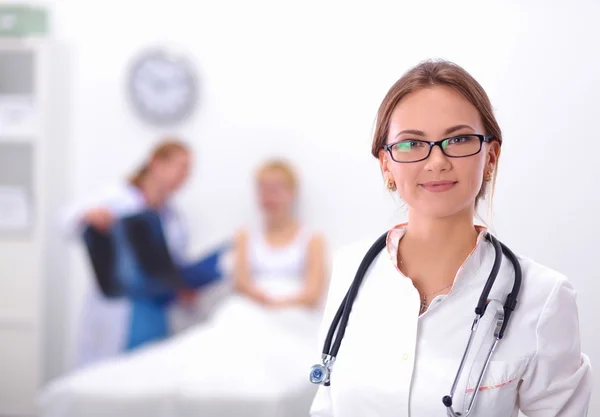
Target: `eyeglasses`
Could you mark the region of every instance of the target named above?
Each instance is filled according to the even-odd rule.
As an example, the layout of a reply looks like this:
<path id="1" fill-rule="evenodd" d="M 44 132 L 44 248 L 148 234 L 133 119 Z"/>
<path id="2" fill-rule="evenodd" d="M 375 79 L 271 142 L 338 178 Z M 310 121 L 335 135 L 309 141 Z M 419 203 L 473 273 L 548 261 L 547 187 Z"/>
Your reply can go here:
<path id="1" fill-rule="evenodd" d="M 384 150 L 388 151 L 391 157 L 395 162 L 404 163 L 409 163 L 418 162 L 427 159 L 430 155 L 434 146 L 439 146 L 443 153 L 446 157 L 459 158 L 473 156 L 481 151 L 483 142 L 491 142 L 495 138 L 492 136 L 486 136 L 478 134 L 468 134 L 464 135 L 459 135 L 433 142 L 413 139 L 407 139 L 383 146 Z"/>

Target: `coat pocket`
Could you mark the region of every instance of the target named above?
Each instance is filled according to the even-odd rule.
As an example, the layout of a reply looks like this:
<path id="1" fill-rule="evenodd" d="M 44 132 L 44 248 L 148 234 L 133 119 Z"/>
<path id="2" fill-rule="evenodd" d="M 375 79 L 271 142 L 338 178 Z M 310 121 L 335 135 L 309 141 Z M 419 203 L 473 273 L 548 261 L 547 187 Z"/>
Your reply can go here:
<path id="1" fill-rule="evenodd" d="M 490 361 L 481 383 L 475 394 L 477 382 L 483 367 L 483 363 L 476 363 L 471 370 L 465 392 L 464 404 L 468 405 L 476 393 L 476 399 L 473 410 L 477 416 L 476 409 L 480 412 L 494 410 L 495 415 L 502 415 L 511 416 L 516 407 L 520 382 L 529 362 L 529 358 L 520 358 L 518 359 L 505 361 L 499 360 L 494 360 Z"/>

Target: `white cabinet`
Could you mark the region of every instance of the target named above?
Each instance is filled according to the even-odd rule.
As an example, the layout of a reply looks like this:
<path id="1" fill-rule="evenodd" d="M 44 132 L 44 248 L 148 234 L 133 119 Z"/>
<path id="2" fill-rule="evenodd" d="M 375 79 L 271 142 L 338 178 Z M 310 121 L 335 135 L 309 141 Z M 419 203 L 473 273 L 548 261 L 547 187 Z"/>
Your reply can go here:
<path id="1" fill-rule="evenodd" d="M 35 394 L 54 369 L 59 369 L 64 340 L 61 324 L 65 323 L 65 304 L 59 295 L 65 293 L 66 255 L 58 232 L 58 211 L 67 193 L 68 117 L 68 76 L 66 72 L 68 61 L 64 48 L 45 39 L 20 39 L 0 38 L 0 213 L 4 213 L 0 226 L 0 416 L 35 416 Z M 28 208 L 25 216 L 14 216 L 21 213 L 22 207 Z"/>
<path id="2" fill-rule="evenodd" d="M 29 322 L 3 318 L 0 322 L 0 376 L 0 416 L 34 416 L 33 402 L 40 379 L 40 358 L 39 351 L 40 341 L 39 329 Z"/>

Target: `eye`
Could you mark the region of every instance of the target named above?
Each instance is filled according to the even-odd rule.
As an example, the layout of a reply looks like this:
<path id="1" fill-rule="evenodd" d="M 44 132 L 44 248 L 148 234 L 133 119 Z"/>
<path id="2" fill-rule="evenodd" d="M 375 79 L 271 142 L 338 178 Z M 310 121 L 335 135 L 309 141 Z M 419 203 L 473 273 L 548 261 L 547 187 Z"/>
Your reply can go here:
<path id="1" fill-rule="evenodd" d="M 472 141 L 473 141 L 474 137 L 472 136 L 467 135 L 465 136 L 458 136 L 448 139 L 447 145 L 453 145 L 466 144 Z"/>
<path id="2" fill-rule="evenodd" d="M 397 143 L 394 147 L 395 150 L 401 152 L 408 152 L 410 151 L 424 146 L 423 142 L 418 140 L 414 140 L 408 139 Z"/>

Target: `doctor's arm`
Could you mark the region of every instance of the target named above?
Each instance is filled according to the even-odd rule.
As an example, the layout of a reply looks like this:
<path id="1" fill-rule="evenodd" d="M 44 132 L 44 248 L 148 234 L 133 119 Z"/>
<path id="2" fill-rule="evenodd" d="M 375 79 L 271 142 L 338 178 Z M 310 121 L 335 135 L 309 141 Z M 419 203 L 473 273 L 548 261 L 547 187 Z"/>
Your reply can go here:
<path id="1" fill-rule="evenodd" d="M 78 236 L 83 230 L 84 225 L 88 224 L 100 231 L 107 231 L 113 222 L 115 217 L 114 211 L 115 208 L 123 198 L 118 189 L 107 189 L 83 201 L 78 202 L 68 207 L 64 212 L 62 218 L 62 232 L 68 238 L 72 238 Z"/>
<path id="2" fill-rule="evenodd" d="M 592 385 L 592 378 L 589 360 L 581 351 L 578 312 L 576 302 L 576 292 L 567 279 L 558 281 L 548 299 L 540 317 L 536 330 L 537 342 L 537 352 L 523 377 L 523 381 L 519 391 L 520 410 L 528 417 L 587 417 Z"/>

